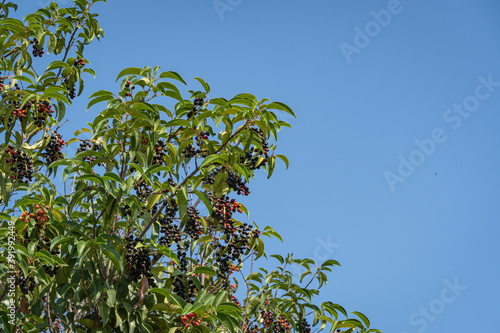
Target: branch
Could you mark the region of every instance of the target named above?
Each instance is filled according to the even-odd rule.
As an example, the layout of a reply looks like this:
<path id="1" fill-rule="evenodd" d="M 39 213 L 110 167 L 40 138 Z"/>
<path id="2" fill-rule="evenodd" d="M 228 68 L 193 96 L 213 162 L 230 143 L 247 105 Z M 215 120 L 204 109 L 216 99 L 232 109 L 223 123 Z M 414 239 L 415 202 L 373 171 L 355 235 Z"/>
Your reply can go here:
<path id="1" fill-rule="evenodd" d="M 76 33 L 79 29 L 77 27 L 74 32 L 72 34 L 69 41 L 65 51 L 65 53 L 62 60 L 64 63 L 66 60 L 66 58 L 70 49 L 72 45 L 73 40 Z M 56 76 L 58 79 L 61 73 L 63 68 L 61 67 L 58 72 L 57 76 Z"/>
<path id="2" fill-rule="evenodd" d="M 246 326 L 247 314 L 248 316 L 249 299 L 250 285 L 250 280 L 247 284 L 246 303 L 245 310 L 245 314 L 243 322 Z M 249 275 L 251 276 L 253 272 L 253 266 L 254 260 L 253 251 L 252 254 L 251 258 L 252 258 L 251 262 L 251 266 Z M 240 273 L 241 273 L 244 280 L 246 280 L 241 271 L 240 269 Z"/>

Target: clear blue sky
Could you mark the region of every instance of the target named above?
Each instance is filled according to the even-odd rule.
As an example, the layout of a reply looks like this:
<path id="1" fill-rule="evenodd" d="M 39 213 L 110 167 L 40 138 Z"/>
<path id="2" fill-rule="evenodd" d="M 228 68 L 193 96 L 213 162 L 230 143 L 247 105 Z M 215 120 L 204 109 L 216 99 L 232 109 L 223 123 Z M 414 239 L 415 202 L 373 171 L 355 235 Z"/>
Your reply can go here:
<path id="1" fill-rule="evenodd" d="M 282 165 L 268 182 L 263 175 L 250 185 L 252 195 L 244 200 L 258 225 L 271 225 L 283 235 L 285 242 L 271 241 L 267 253 L 293 253 L 298 257 L 325 259 L 326 255 L 341 262 L 342 268 L 336 268 L 321 298 L 365 313 L 372 321 L 372 325 L 388 333 L 498 331 L 497 320 L 500 312 L 499 218 L 500 160 L 500 2 L 494 0 L 306 1 L 220 0 L 226 6 L 218 11 L 211 0 L 171 1 L 110 1 L 108 5 L 98 4 L 101 24 L 107 34 L 101 43 L 90 48 L 87 57 L 98 74 L 96 80 L 89 80 L 86 95 L 98 89 L 114 90 L 116 74 L 124 67 L 161 65 L 164 70 L 177 71 L 187 79 L 196 76 L 204 78 L 212 86 L 212 96 L 230 97 L 242 91 L 288 103 L 297 114 L 293 130 L 284 129 L 280 138 L 279 151 L 289 157 L 291 165 L 287 172 Z M 86 96 L 77 101 L 64 131 L 69 134 L 98 113 L 98 107 L 85 114 Z M 25 13 L 46 1 L 29 1 L 19 12 Z M 194 80 L 190 80 L 190 88 L 199 89 Z"/>

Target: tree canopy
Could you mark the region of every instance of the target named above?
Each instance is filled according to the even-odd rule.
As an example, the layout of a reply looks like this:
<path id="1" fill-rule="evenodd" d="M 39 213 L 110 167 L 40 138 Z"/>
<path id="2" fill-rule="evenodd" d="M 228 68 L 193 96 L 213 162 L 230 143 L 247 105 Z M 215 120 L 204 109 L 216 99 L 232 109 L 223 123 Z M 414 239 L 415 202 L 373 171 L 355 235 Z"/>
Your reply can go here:
<path id="1" fill-rule="evenodd" d="M 93 6 L 99 1 L 75 0 L 73 6 L 64 9 L 53 3 L 21 19 L 15 17 L 16 2 L 0 3 L 1 56 L 0 151 L 0 278 L 0 324 L 5 332 L 230 332 L 311 332 L 312 327 L 347 332 L 375 332 L 366 316 L 357 311 L 352 319 L 343 307 L 332 302 L 315 303 L 314 298 L 327 281 L 327 273 L 340 264 L 332 259 L 321 263 L 286 255 L 266 255 L 263 238 L 281 236 L 270 226 L 261 227 L 244 220 L 249 211 L 238 198 L 251 195 L 250 182 L 255 177 L 272 176 L 278 161 L 288 168 L 288 158 L 278 153 L 277 141 L 280 130 L 291 125 L 276 116 L 277 111 L 295 114 L 286 104 L 244 93 L 228 98 L 210 96 L 210 85 L 198 77 L 198 88 L 186 89 L 187 83 L 180 74 L 157 67 L 125 68 L 116 76 L 117 86 L 91 93 L 88 108 L 99 108 L 99 115 L 68 139 L 58 131 L 73 110 L 71 102 L 92 84 L 91 60 L 85 57 L 86 46 L 104 37 Z M 276 259 L 276 268 L 270 271 L 257 265 L 263 257 Z M 293 264 L 306 270 L 298 279 L 292 273 Z M 48 58 L 50 62 L 46 68 L 41 67 L 39 58 Z"/>

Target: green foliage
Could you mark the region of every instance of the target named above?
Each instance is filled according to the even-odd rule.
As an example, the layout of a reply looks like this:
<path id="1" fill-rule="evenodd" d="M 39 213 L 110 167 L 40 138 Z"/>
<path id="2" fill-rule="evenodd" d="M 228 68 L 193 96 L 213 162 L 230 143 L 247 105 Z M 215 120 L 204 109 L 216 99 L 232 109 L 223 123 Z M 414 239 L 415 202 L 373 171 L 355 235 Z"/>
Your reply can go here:
<path id="1" fill-rule="evenodd" d="M 327 302 L 315 306 L 314 298 L 327 281 L 326 275 L 337 262 L 331 259 L 318 266 L 310 259 L 302 260 L 272 255 L 280 264 L 271 273 L 262 268 L 253 271 L 254 261 L 266 255 L 262 236 L 282 238 L 269 225 L 262 230 L 239 220 L 249 210 L 235 198 L 251 194 L 247 184 L 263 169 L 271 177 L 278 157 L 288 168 L 288 158 L 276 153 L 279 129 L 291 126 L 279 119 L 273 109 L 295 115 L 287 105 L 244 93 L 229 99 L 209 97 L 210 87 L 203 79 L 196 78 L 202 90 L 180 90 L 187 83 L 178 73 L 149 67 L 124 69 L 117 76 L 117 87 L 91 94 L 88 108 L 99 108 L 100 114 L 66 142 L 56 130 L 71 107 L 71 102 L 84 90 L 84 79 L 95 74 L 84 55 L 85 46 L 104 35 L 92 10 L 95 1 L 76 0 L 72 8 L 59 8 L 56 2 L 20 20 L 11 17 L 16 4 L 0 3 L 1 69 L 0 137 L 0 197 L 1 203 L 0 254 L 0 324 L 5 332 L 223 332 L 311 332 L 306 318 L 313 318 L 312 326 L 348 332 L 376 332 L 362 313 L 353 312 L 359 319 L 349 319 L 346 311 L 339 305 Z M 292 264 L 307 269 L 296 282 L 289 269 Z M 48 57 L 51 62 L 45 70 L 37 68 L 37 57 Z M 68 145 L 78 146 L 74 155 L 66 156 L 61 148 Z M 252 264 L 250 274 L 245 278 L 241 273 L 244 263 Z M 55 182 L 57 173 L 62 176 L 63 184 Z M 243 297 L 235 297 L 240 283 Z M 83 133 L 90 135 L 90 139 L 78 138 Z"/>

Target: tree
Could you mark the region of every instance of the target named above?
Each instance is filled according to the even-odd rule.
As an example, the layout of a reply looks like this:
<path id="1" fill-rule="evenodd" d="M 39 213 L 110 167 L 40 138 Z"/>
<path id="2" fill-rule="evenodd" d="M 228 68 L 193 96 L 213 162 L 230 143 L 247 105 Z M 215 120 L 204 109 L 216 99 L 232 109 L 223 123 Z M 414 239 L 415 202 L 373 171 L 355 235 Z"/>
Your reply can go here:
<path id="1" fill-rule="evenodd" d="M 327 281 L 326 272 L 339 263 L 331 259 L 317 266 L 313 260 L 272 255 L 279 262 L 276 270 L 254 269 L 257 260 L 265 255 L 263 236 L 282 238 L 269 226 L 262 229 L 238 220 L 247 209 L 237 198 L 251 194 L 247 183 L 264 169 L 270 178 L 278 159 L 288 165 L 287 157 L 275 153 L 279 129 L 291 126 L 278 118 L 274 112 L 278 110 L 294 115 L 287 105 L 243 93 L 229 99 L 209 97 L 210 87 L 202 78 L 196 78 L 203 90 L 187 90 L 187 99 L 176 86 L 188 84 L 178 73 L 149 67 L 124 69 L 118 75 L 119 86 L 92 93 L 88 106 L 102 110 L 94 120 L 67 141 L 57 132 L 74 99 L 82 93 L 86 76 L 95 74 L 84 55 L 86 46 L 104 36 L 92 10 L 97 1 L 75 0 L 74 7 L 60 8 L 55 2 L 21 20 L 11 17 L 18 5 L 3 1 L 0 5 L 1 55 L 1 76 L 0 135 L 4 136 L 0 153 L 1 246 L 0 267 L 0 322 L 5 332 L 215 332 L 311 332 L 311 325 L 350 332 L 377 332 L 362 313 L 353 312 L 359 319 L 339 319 L 339 315 L 349 318 L 347 312 L 339 305 L 329 302 L 315 305 L 313 298 Z M 297 282 L 290 269 L 291 265 L 301 265 L 305 270 Z M 50 63 L 45 70 L 40 70 L 39 57 L 50 58 Z M 64 153 L 67 145 L 79 146 L 71 157 Z M 241 270 L 244 264 L 250 264 L 250 274 L 244 277 Z M 89 133 L 90 139 L 77 138 L 83 132 Z M 62 174 L 61 185 L 54 179 Z"/>

